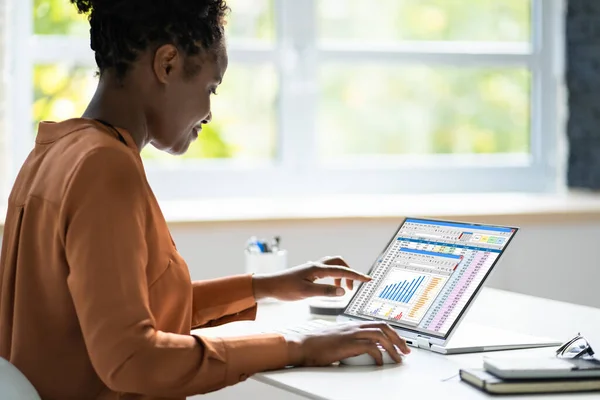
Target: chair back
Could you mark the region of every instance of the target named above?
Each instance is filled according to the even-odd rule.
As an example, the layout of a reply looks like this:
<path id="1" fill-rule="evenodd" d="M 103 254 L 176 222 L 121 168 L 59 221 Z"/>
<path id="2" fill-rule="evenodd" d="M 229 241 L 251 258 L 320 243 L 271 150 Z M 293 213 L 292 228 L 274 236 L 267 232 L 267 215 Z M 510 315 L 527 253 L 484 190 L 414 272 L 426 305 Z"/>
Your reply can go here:
<path id="1" fill-rule="evenodd" d="M 34 387 L 25 376 L 22 372 L 4 358 L 0 358 L 0 398 L 3 400 L 42 400 Z"/>

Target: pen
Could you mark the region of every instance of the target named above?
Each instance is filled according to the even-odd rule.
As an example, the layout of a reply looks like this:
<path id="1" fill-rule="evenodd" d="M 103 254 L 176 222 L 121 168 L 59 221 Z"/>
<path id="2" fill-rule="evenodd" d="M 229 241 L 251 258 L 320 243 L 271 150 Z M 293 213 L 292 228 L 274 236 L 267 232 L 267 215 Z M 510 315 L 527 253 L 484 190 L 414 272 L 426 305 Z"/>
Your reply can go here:
<path id="1" fill-rule="evenodd" d="M 262 250 L 258 242 L 258 240 L 256 236 L 251 236 L 248 240 L 246 244 L 246 251 L 253 253 L 262 252 Z"/>
<path id="2" fill-rule="evenodd" d="M 278 251 L 280 246 L 280 236 L 276 236 L 273 238 L 272 245 L 273 251 Z"/>
<path id="3" fill-rule="evenodd" d="M 260 253 L 271 253 L 279 251 L 280 243 L 280 236 L 275 236 L 269 241 L 263 238 L 259 239 L 255 236 L 253 236 L 247 241 L 246 248 L 247 252 Z"/>
<path id="4" fill-rule="evenodd" d="M 267 250 L 264 243 L 262 241 L 258 241 L 257 244 L 257 245 L 259 248 L 261 253 L 263 253 L 267 252 Z"/>

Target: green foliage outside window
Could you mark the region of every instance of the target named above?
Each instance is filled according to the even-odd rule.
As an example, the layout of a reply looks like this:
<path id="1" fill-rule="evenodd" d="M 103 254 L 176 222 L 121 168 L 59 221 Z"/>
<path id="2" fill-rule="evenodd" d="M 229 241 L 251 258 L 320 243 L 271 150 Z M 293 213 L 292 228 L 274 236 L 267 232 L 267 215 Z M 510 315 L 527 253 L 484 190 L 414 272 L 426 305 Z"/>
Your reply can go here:
<path id="1" fill-rule="evenodd" d="M 227 78 L 219 92 L 223 92 L 224 107 L 219 107 L 217 99 L 215 107 L 219 112 L 212 112 L 220 116 L 204 128 L 202 134 L 183 157 L 188 159 L 217 158 L 272 158 L 275 154 L 275 123 L 276 75 L 270 70 L 266 71 L 262 68 L 253 68 L 242 71 L 233 67 L 227 72 Z M 35 133 L 39 121 L 47 120 L 57 121 L 79 116 L 83 113 L 94 92 L 97 82 L 95 71 L 75 65 L 63 63 L 55 65 L 37 65 L 33 70 L 34 90 L 34 103 L 32 108 Z M 34 33 L 40 35 L 69 35 L 77 37 L 87 37 L 89 33 L 89 24 L 85 16 L 78 14 L 69 0 L 34 0 L 33 11 Z M 235 9 L 240 8 L 242 12 L 232 14 L 227 27 L 230 36 L 236 37 L 246 35 L 256 39 L 269 40 L 274 39 L 273 26 L 273 0 L 254 1 L 250 3 L 245 0 L 229 0 L 230 6 Z M 148 145 L 142 154 L 145 159 L 169 160 L 173 157 Z M 257 148 L 240 145 L 245 139 L 244 129 L 252 130 L 253 123 L 256 139 L 252 142 L 262 144 Z M 245 127 L 238 121 L 239 117 L 232 114 L 236 108 L 238 114 L 247 118 L 248 122 Z M 253 95 L 259 89 L 256 85 L 261 85 L 261 94 Z M 253 119 L 252 114 L 261 114 Z M 227 84 L 235 81 L 235 85 Z"/>
<path id="2" fill-rule="evenodd" d="M 529 151 L 529 120 L 530 76 L 525 68 L 471 68 L 417 65 L 377 65 L 365 60 L 359 65 L 324 64 L 319 67 L 317 142 L 319 153 L 324 158 L 348 155 L 469 153 L 525 153 Z M 371 41 L 428 40 L 506 41 L 527 42 L 530 38 L 530 0 L 480 0 L 472 2 L 451 0 L 318 0 L 319 39 Z M 213 122 L 207 126 L 184 158 L 199 159 L 209 158 L 272 159 L 276 156 L 277 74 L 273 65 L 248 66 L 231 64 L 218 95 L 213 101 Z M 93 93 L 97 81 L 92 70 L 69 64 L 37 65 L 33 71 L 34 89 L 33 119 L 36 125 L 40 120 L 60 120 L 81 115 Z M 232 11 L 227 28 L 229 37 L 237 39 L 257 39 L 271 42 L 275 40 L 273 0 L 229 0 Z M 34 0 L 33 16 L 35 33 L 41 35 L 67 35 L 87 37 L 89 28 L 85 17 L 77 13 L 69 0 Z M 168 160 L 172 157 L 150 147 L 143 151 L 144 158 Z"/>
<path id="3" fill-rule="evenodd" d="M 33 25 L 35 34 L 46 35 L 68 35 L 85 36 L 89 35 L 89 24 L 85 16 L 78 13 L 74 5 L 68 0 L 34 0 L 33 5 L 34 21 Z"/>

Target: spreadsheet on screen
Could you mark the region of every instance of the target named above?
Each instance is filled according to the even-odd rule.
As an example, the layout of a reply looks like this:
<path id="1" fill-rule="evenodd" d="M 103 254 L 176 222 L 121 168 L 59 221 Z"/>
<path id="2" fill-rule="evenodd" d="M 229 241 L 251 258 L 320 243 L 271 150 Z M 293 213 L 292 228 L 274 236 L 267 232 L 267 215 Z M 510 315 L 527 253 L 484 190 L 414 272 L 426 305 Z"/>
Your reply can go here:
<path id="1" fill-rule="evenodd" d="M 515 228 L 413 219 L 406 219 L 371 271 L 372 281 L 362 285 L 348 306 L 346 314 L 362 318 L 384 320 L 394 325 L 438 336 L 445 336 L 456 321 L 515 233 Z"/>

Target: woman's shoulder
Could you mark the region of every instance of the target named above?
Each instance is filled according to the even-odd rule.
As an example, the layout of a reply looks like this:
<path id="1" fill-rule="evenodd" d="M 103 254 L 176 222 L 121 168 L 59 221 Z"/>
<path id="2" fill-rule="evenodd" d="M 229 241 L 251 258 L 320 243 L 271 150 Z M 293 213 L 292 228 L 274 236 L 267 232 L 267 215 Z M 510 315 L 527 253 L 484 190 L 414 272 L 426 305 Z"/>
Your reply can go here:
<path id="1" fill-rule="evenodd" d="M 66 176 L 92 169 L 98 175 L 104 172 L 110 173 L 117 170 L 124 174 L 130 172 L 143 173 L 143 166 L 138 152 L 119 139 L 116 133 L 108 127 L 87 119 L 74 119 L 55 124 L 51 129 L 56 132 L 51 143 L 46 143 L 51 146 L 45 150 L 44 158 L 51 159 L 55 167 L 62 164 Z M 45 133 L 40 127 L 40 134 Z M 70 169 L 70 174 L 65 171 Z"/>
<path id="2" fill-rule="evenodd" d="M 61 175 L 64 180 L 62 185 L 61 203 L 67 204 L 71 203 L 84 208 L 83 204 L 93 204 L 88 209 L 94 209 L 102 204 L 115 203 L 126 204 L 130 207 L 136 206 L 146 209 L 149 189 L 145 173 L 139 154 L 132 150 L 122 143 L 101 132 L 91 130 L 80 134 L 86 137 L 80 141 L 74 137 L 71 150 L 64 152 L 65 156 L 70 155 L 71 159 Z"/>
<path id="3" fill-rule="evenodd" d="M 57 134 L 40 155 L 44 160 L 41 164 L 42 169 L 46 169 L 48 173 L 43 173 L 46 178 L 53 177 L 62 182 L 55 182 L 64 189 L 58 191 L 67 194 L 76 182 L 76 187 L 89 189 L 94 186 L 119 184 L 124 181 L 132 190 L 136 188 L 145 191 L 145 173 L 139 152 L 121 141 L 113 131 L 99 123 L 83 119 L 61 122 L 62 127 L 56 126 L 51 127 Z"/>
<path id="4" fill-rule="evenodd" d="M 139 153 L 119 140 L 115 134 L 99 123 L 94 123 L 84 119 L 74 119 L 58 122 L 44 122 L 40 124 L 35 146 L 21 167 L 11 192 L 11 198 L 23 204 L 31 195 L 59 205 L 75 186 L 83 192 L 88 191 L 95 187 L 125 181 L 132 191 L 136 188 L 144 192 L 146 183 L 144 168 Z"/>
<path id="5" fill-rule="evenodd" d="M 110 152 L 115 151 L 128 155 L 135 160 L 135 150 L 122 140 L 121 133 L 114 128 L 111 128 L 93 120 L 79 118 L 62 122 L 54 129 L 59 131 L 55 138 L 53 145 L 60 148 L 61 151 L 69 151 L 83 155 L 100 151 L 106 151 Z M 40 135 L 44 132 L 40 127 Z"/>

